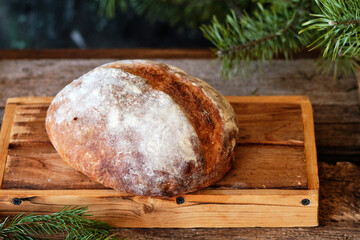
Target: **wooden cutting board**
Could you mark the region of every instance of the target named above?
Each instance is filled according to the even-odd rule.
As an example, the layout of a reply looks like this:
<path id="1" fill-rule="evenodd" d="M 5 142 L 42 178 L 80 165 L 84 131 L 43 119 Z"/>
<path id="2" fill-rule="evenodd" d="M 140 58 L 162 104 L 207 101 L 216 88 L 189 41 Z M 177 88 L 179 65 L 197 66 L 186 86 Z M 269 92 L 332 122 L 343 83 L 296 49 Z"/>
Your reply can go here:
<path id="1" fill-rule="evenodd" d="M 63 161 L 51 144 L 47 136 L 44 125 L 47 109 L 53 97 L 11 98 L 7 101 L 0 138 L 0 216 L 14 215 L 21 212 L 30 213 L 50 213 L 58 210 L 65 205 L 83 205 L 88 206 L 94 217 L 118 227 L 164 227 L 183 228 L 206 227 L 273 227 L 318 226 L 318 197 L 319 187 L 312 110 L 310 102 L 306 96 L 245 97 L 227 97 L 239 118 L 241 136 L 235 149 L 233 168 L 224 178 L 212 186 L 196 192 L 172 198 L 155 198 L 132 195 L 108 189 L 92 181 L 84 175 L 74 170 Z"/>

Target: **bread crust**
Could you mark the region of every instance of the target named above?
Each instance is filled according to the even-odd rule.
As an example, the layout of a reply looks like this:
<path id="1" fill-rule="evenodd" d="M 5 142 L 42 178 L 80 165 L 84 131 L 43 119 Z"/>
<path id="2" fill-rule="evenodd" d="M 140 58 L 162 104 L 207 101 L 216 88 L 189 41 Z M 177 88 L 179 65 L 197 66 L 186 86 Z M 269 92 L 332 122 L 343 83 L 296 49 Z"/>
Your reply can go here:
<path id="1" fill-rule="evenodd" d="M 50 139 L 60 155 L 67 163 L 92 179 L 106 186 L 117 190 L 139 195 L 170 197 L 194 191 L 208 186 L 222 178 L 231 169 L 232 155 L 238 135 L 238 125 L 236 116 L 231 106 L 223 96 L 206 83 L 173 66 L 151 61 L 135 60 L 126 60 L 103 65 L 74 81 L 57 95 L 48 110 L 46 121 L 46 129 Z"/>

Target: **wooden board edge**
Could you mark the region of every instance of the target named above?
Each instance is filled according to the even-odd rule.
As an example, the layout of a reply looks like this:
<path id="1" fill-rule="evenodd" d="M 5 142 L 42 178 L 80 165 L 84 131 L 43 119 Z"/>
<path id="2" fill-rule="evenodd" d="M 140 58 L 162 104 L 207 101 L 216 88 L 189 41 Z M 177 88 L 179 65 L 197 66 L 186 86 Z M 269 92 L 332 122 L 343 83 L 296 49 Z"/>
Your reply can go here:
<path id="1" fill-rule="evenodd" d="M 54 97 L 17 97 L 13 98 L 8 98 L 7 103 L 8 104 L 29 104 L 46 103 L 51 103 Z"/>
<path id="2" fill-rule="evenodd" d="M 110 189 L 88 189 L 66 190 L 42 190 L 20 189 L 0 189 L 0 196 L 16 196 L 19 198 L 27 197 L 31 195 L 35 196 L 63 196 L 86 197 L 96 196 L 111 197 L 137 197 L 148 198 L 161 199 L 169 201 L 175 201 L 179 197 L 200 201 L 203 199 L 211 198 L 216 199 L 229 198 L 227 201 L 232 197 L 254 196 L 262 198 L 272 196 L 280 196 L 284 198 L 291 196 L 300 196 L 305 198 L 308 197 L 316 201 L 318 197 L 318 190 L 293 190 L 271 189 L 250 189 L 228 190 L 202 190 L 192 193 L 185 194 L 170 198 L 156 197 L 139 196 L 117 191 Z M 317 206 L 317 202 L 313 202 L 310 206 Z"/>
<path id="3" fill-rule="evenodd" d="M 307 171 L 308 183 L 308 188 L 311 190 L 319 190 L 319 181 L 318 172 L 317 157 L 315 137 L 314 127 L 313 112 L 312 107 L 310 101 L 301 103 L 303 121 L 304 131 L 304 139 L 305 151 Z"/>
<path id="4" fill-rule="evenodd" d="M 225 97 L 229 102 L 234 103 L 288 103 L 299 104 L 308 102 L 309 100 L 307 96 L 303 96 L 299 95 L 301 96 L 225 96 Z"/>
<path id="5" fill-rule="evenodd" d="M 193 195 L 245 195 L 243 194 L 250 195 L 318 195 L 318 190 L 312 190 L 300 189 L 296 190 L 290 189 L 219 189 L 206 189 L 205 189 L 190 193 L 182 195 L 180 196 Z M 87 189 L 65 190 L 47 190 L 25 189 L 0 189 L 0 195 L 13 194 L 21 194 L 54 195 L 59 195 L 63 194 L 67 195 L 88 196 L 94 196 L 98 195 L 109 196 L 132 196 L 134 195 L 123 192 L 116 191 L 111 189 Z"/>
<path id="6" fill-rule="evenodd" d="M 142 228 L 183 228 L 206 227 L 220 228 L 229 227 L 306 227 L 318 225 L 318 191 L 304 190 L 295 190 L 298 194 L 291 195 L 292 190 L 282 190 L 266 191 L 274 193 L 273 195 L 259 194 L 262 190 L 253 191 L 254 194 L 235 195 L 184 195 L 184 201 L 180 204 L 173 198 L 166 199 L 141 196 L 132 196 L 111 190 L 34 190 L 0 190 L 0 215 L 14 215 L 21 212 L 26 213 L 47 214 L 57 211 L 66 205 L 79 205 L 88 206 L 90 211 L 96 219 L 103 220 L 117 227 Z M 310 200 L 309 204 L 303 204 L 304 199 Z M 287 193 L 283 196 L 276 193 Z M 252 190 L 244 190 L 248 193 Z M 172 217 L 174 213 L 177 217 Z"/>
<path id="7" fill-rule="evenodd" d="M 16 50 L 12 49 L 0 50 L 0 59 L 185 59 L 214 59 L 216 56 L 209 48 L 196 48 L 192 49 L 180 48 L 165 49 L 147 48 L 98 48 L 96 49 L 32 49 Z"/>
<path id="8" fill-rule="evenodd" d="M 206 188 L 202 190 L 187 194 L 188 195 L 260 195 L 285 195 L 283 196 L 290 195 L 314 195 L 314 196 L 318 195 L 318 190 L 298 189 L 206 189 Z"/>
<path id="9" fill-rule="evenodd" d="M 3 180 L 5 169 L 8 151 L 10 141 L 12 126 L 14 120 L 16 108 L 17 105 L 13 103 L 8 103 L 7 101 L 3 118 L 0 135 L 0 188 L 1 188 Z"/>
<path id="10" fill-rule="evenodd" d="M 153 48 L 106 48 L 84 49 L 76 49 L 72 48 L 68 49 L 53 49 L 24 49 L 20 50 L 14 49 L 4 49 L 0 50 L 0 59 L 114 59 L 112 58 L 119 59 L 148 58 L 152 59 L 156 58 L 169 59 L 212 59 L 216 58 L 216 54 L 208 48 L 169 48 L 165 49 Z M 317 50 L 309 51 L 302 49 L 302 51 L 298 52 L 293 55 L 293 59 L 304 59 L 302 58 L 316 59 L 320 53 Z M 278 54 L 275 59 L 286 59 L 283 54 Z"/>

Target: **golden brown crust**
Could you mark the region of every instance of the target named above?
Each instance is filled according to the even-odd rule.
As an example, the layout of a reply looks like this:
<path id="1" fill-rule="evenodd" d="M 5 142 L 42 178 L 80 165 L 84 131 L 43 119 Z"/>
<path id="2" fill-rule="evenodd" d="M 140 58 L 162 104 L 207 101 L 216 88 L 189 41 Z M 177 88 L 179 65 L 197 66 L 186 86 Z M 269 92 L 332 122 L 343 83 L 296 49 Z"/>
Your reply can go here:
<path id="1" fill-rule="evenodd" d="M 173 72 L 169 71 L 169 67 L 164 64 L 131 64 L 133 65 L 117 63 L 105 65 L 109 68 L 119 68 L 134 75 L 139 76 L 147 80 L 147 83 L 156 89 L 166 93 L 180 106 L 193 126 L 200 141 L 200 147 L 206 161 L 205 173 L 210 173 L 215 165 L 221 152 L 225 146 L 223 146 L 223 123 L 219 111 L 209 98 L 202 92 L 200 86 L 194 86 L 190 80 L 191 76 L 180 72 L 177 75 Z"/>
<path id="2" fill-rule="evenodd" d="M 108 139 L 102 139 L 99 133 L 104 132 L 107 115 L 101 116 L 96 125 L 92 125 L 82 118 L 75 117 L 67 121 L 56 123 L 55 117 L 62 105 L 69 103 L 61 99 L 53 102 L 48 111 L 46 126 L 49 137 L 63 159 L 76 169 L 92 179 L 112 188 L 131 193 L 152 196 L 173 196 L 197 190 L 210 185 L 223 177 L 231 167 L 231 156 L 238 133 L 236 117 L 232 109 L 219 109 L 219 104 L 213 104 L 219 99 L 212 99 L 206 95 L 202 86 L 196 84 L 199 80 L 171 66 L 147 61 L 120 61 L 99 67 L 102 68 L 119 69 L 123 72 L 145 79 L 148 86 L 147 91 L 157 90 L 166 93 L 180 108 L 195 130 L 198 140 L 193 137 L 187 141 L 191 142 L 196 161 L 189 161 L 177 156 L 173 163 L 178 172 L 174 174 L 165 170 L 153 170 L 150 175 L 141 169 L 150 162 L 137 151 L 131 153 L 131 161 L 121 161 L 123 156 L 117 151 L 107 146 Z M 88 129 L 74 136 L 74 129 L 79 128 L 81 123 L 81 129 Z M 136 145 L 137 140 L 132 133 L 129 141 Z M 228 112 L 231 118 L 225 120 L 221 113 Z M 69 88 L 76 88 L 81 83 L 74 81 Z M 232 127 L 225 129 L 226 121 L 232 121 Z M 226 100 L 219 94 L 218 98 L 222 101 Z M 140 190 L 137 186 L 147 185 Z M 66 99 L 66 94 L 59 95 Z M 116 136 L 121 139 L 127 136 Z M 116 87 L 110 91 L 118 91 Z M 114 95 L 123 99 L 124 96 L 120 96 Z"/>

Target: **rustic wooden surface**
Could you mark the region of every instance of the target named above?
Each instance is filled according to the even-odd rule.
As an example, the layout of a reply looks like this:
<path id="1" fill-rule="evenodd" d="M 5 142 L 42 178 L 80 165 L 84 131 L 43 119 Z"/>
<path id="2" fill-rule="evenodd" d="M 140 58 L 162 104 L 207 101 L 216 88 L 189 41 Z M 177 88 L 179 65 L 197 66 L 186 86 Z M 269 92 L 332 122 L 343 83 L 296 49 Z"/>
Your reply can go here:
<path id="1" fill-rule="evenodd" d="M 317 146 L 318 151 L 320 184 L 320 226 L 315 228 L 247 228 L 213 229 L 119 229 L 119 235 L 133 239 L 165 239 L 169 238 L 184 239 L 360 239 L 360 184 L 359 180 L 360 170 L 360 144 L 360 110 L 358 102 L 357 85 L 355 77 L 351 76 L 335 81 L 331 77 L 316 73 L 316 69 L 313 65 L 314 60 L 308 59 L 300 59 L 288 62 L 277 60 L 270 66 L 265 66 L 262 73 L 258 73 L 246 78 L 238 77 L 231 81 L 223 81 L 218 73 L 219 64 L 212 60 L 198 60 L 176 59 L 164 61 L 175 65 L 209 82 L 226 95 L 308 95 L 313 103 Z M 47 96 L 56 94 L 60 89 L 73 79 L 100 64 L 112 61 L 112 59 L 104 59 L 90 60 L 79 59 L 75 60 L 0 60 L 0 117 L 4 110 L 6 97 L 15 96 Z M 20 52 L 15 58 L 23 58 Z"/>
<path id="2" fill-rule="evenodd" d="M 333 239 L 356 240 L 360 239 L 360 178 L 360 167 L 355 164 L 347 162 L 339 162 L 335 164 L 319 162 L 320 184 L 320 207 L 319 214 L 320 226 L 313 228 L 236 228 L 214 229 L 207 228 L 201 229 L 126 229 L 123 228 L 117 230 L 121 236 L 133 239 L 165 239 L 169 238 L 178 239 L 249 239 L 253 240 L 258 239 L 305 239 L 309 240 L 318 239 Z"/>
<path id="3" fill-rule="evenodd" d="M 215 54 L 209 49 L 159 49 L 146 48 L 142 49 L 137 48 L 135 49 L 119 48 L 117 49 L 30 49 L 22 50 L 6 49 L 0 50 L 0 59 L 50 59 L 69 59 L 90 58 L 94 59 L 99 58 L 103 59 L 106 58 L 118 58 L 116 59 L 125 58 L 180 58 L 194 59 L 205 58 L 216 58 Z M 305 50 L 294 54 L 294 58 L 316 58 L 319 54 L 318 50 L 308 51 Z M 280 54 L 276 59 L 285 59 L 283 55 Z"/>
<path id="4" fill-rule="evenodd" d="M 53 99 L 49 97 L 35 97 L 9 98 L 5 109 L 4 122 L 0 140 L 4 144 L 0 164 L 5 171 L 0 192 L 0 217 L 20 213 L 51 213 L 66 205 L 86 205 L 96 218 L 118 227 L 165 227 L 169 228 L 210 227 L 218 228 L 229 227 L 277 227 L 318 226 L 318 196 L 319 191 L 312 114 L 310 102 L 305 96 L 262 97 L 258 96 L 233 96 L 228 98 L 237 115 L 242 133 L 235 150 L 234 159 L 235 164 L 225 178 L 211 186 L 193 193 L 183 195 L 184 204 L 176 204 L 176 197 L 167 199 L 136 196 L 111 190 L 93 182 L 67 165 L 60 157 L 52 146 L 47 136 L 44 123 L 48 106 Z M 11 203 L 13 198 L 23 199 L 23 203 L 18 206 Z M 303 198 L 311 201 L 306 205 L 302 205 Z"/>
<path id="5" fill-rule="evenodd" d="M 291 98 L 283 100 L 288 103 L 270 103 L 244 102 L 233 97 L 231 102 L 238 117 L 241 132 L 239 141 L 235 151 L 235 163 L 233 168 L 227 176 L 215 184 L 212 188 L 255 189 L 307 189 L 307 175 L 304 148 L 304 130 L 300 104 L 291 103 Z M 49 102 L 48 98 L 43 102 L 26 104 L 27 99 L 24 103 L 16 105 L 11 131 L 8 154 L 2 186 L 3 189 L 102 189 L 103 186 L 92 181 L 66 164 L 57 153 L 47 136 L 44 123 Z"/>
<path id="6" fill-rule="evenodd" d="M 99 58 L 125 58 L 129 59 L 146 58 L 164 58 L 168 59 L 175 58 L 186 58 L 190 59 L 209 58 L 213 58 L 215 57 L 211 50 L 207 49 L 193 49 L 189 51 L 188 49 L 166 49 L 168 50 L 146 48 L 142 49 L 137 48 L 135 49 L 43 49 L 11 50 L 0 50 L 0 59 L 37 59 L 44 58 L 59 59 L 70 58 L 74 59 L 83 58 L 90 58 L 94 59 Z"/>
<path id="7" fill-rule="evenodd" d="M 265 65 L 262 71 L 247 77 L 239 76 L 231 80 L 224 80 L 219 75 L 219 63 L 215 60 L 188 59 L 184 60 L 158 59 L 160 61 L 175 65 L 196 76 L 208 82 L 225 95 L 308 95 L 313 105 L 316 136 L 318 152 L 322 154 L 346 154 L 353 162 L 360 158 L 360 110 L 357 91 L 357 82 L 355 76 L 347 76 L 336 81 L 330 76 L 326 76 L 316 72 L 313 59 L 300 59 L 293 61 L 275 60 L 272 65 Z M 79 60 L 0 60 L 0 89 L 7 89 L 0 92 L 0 113 L 8 97 L 29 96 L 53 96 L 71 81 L 97 66 L 107 62 L 113 61 L 113 59 Z"/>

